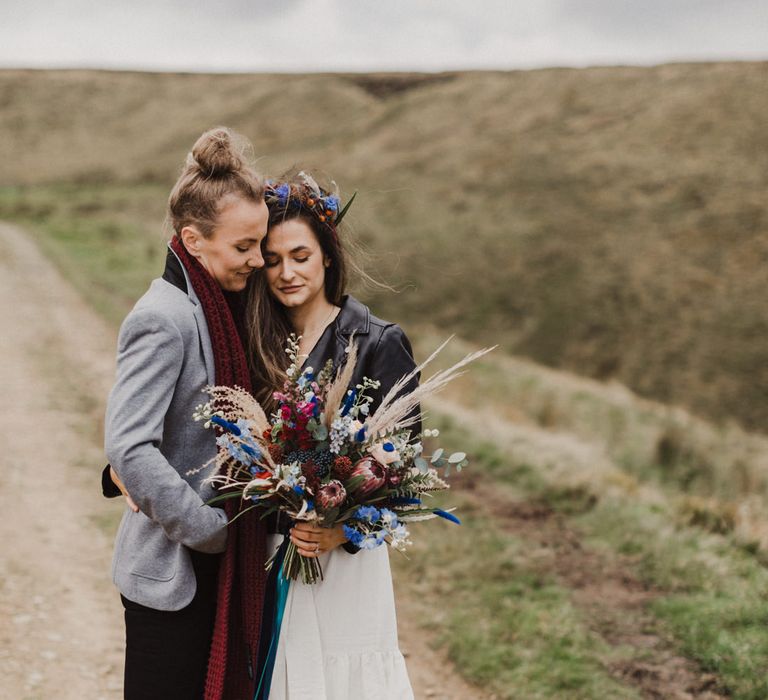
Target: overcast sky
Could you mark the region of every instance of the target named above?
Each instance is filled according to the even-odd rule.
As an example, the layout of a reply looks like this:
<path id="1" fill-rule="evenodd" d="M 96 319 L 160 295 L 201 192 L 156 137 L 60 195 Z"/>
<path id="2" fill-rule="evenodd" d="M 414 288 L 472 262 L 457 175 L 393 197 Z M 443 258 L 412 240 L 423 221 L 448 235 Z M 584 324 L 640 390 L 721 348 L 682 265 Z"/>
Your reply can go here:
<path id="1" fill-rule="evenodd" d="M 768 59 L 768 0 L 273 0 L 0 0 L 0 67 L 77 67 L 207 71 L 326 71 L 508 69 L 559 65 L 642 64 L 688 60 Z"/>

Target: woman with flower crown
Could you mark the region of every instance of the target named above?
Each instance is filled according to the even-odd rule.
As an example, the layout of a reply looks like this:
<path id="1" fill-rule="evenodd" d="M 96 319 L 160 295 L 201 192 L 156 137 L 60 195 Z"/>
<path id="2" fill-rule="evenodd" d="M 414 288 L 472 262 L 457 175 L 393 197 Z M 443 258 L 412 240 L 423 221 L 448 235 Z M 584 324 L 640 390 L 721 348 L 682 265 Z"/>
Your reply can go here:
<path id="1" fill-rule="evenodd" d="M 336 194 L 322 188 L 304 172 L 267 186 L 265 197 L 269 211 L 268 233 L 262 245 L 265 269 L 250 279 L 246 312 L 248 358 L 256 396 L 263 406 L 277 406 L 271 394 L 282 388 L 290 361 L 285 352 L 286 339 L 293 333 L 299 336 L 299 363 L 319 371 L 329 359 L 337 369 L 343 364 L 351 337 L 357 346 L 358 358 L 350 386 L 360 384 L 364 376 L 381 381 L 373 393 L 372 411 L 396 381 L 415 367 L 410 344 L 400 327 L 373 316 L 367 307 L 345 292 L 349 264 L 338 226 L 345 213 Z M 266 605 L 265 610 L 275 610 L 275 619 L 264 621 L 260 659 L 261 684 L 257 698 L 276 700 L 413 699 L 404 658 L 398 647 L 393 588 L 387 546 L 362 551 L 347 540 L 342 526 L 327 529 L 302 521 L 287 532 L 303 557 L 319 558 L 324 578 L 313 584 L 292 581 L 283 605 Z M 266 596 L 275 596 L 276 566 Z M 275 550 L 283 538 L 273 535 L 271 546 Z"/>

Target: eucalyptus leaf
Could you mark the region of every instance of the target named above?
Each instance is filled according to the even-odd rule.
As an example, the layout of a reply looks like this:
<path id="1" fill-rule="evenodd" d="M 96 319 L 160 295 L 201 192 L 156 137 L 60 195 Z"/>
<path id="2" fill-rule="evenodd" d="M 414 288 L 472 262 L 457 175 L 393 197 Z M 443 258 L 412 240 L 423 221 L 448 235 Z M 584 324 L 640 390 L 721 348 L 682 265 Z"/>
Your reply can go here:
<path id="1" fill-rule="evenodd" d="M 452 464 L 457 464 L 463 461 L 466 457 L 466 453 L 462 452 L 457 452 L 452 454 L 448 457 L 448 461 Z"/>
<path id="2" fill-rule="evenodd" d="M 418 468 L 420 472 L 425 473 L 429 469 L 428 464 L 425 459 L 421 457 L 414 458 L 414 465 Z"/>
<path id="3" fill-rule="evenodd" d="M 438 448 L 433 454 L 431 460 L 432 463 L 434 464 L 439 460 L 442 455 L 444 451 L 444 449 L 442 448 Z"/>

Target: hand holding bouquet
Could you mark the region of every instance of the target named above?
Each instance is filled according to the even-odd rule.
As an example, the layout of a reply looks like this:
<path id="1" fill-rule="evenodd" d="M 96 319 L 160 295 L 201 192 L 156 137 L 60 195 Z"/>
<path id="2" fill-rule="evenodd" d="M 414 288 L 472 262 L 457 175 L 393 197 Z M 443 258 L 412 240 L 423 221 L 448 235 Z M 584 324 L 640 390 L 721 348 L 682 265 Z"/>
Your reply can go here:
<path id="1" fill-rule="evenodd" d="M 210 477 L 223 492 L 210 502 L 238 497 L 248 504 L 236 517 L 253 508 L 262 508 L 262 517 L 279 510 L 293 520 L 314 522 L 324 528 L 342 523 L 347 540 L 362 549 L 371 549 L 385 542 L 402 551 L 411 543 L 406 523 L 440 516 L 456 523 L 460 521 L 448 511 L 427 507 L 424 502 L 432 492 L 449 488 L 437 469 L 461 468 L 467 464 L 466 454 L 459 452 L 446 457 L 441 449 L 428 456 L 423 453 L 422 434 L 411 435 L 421 400 L 442 388 L 464 365 L 488 351 L 474 352 L 452 367 L 437 373 L 413 391 L 404 392 L 406 385 L 443 347 L 392 387 L 373 414 L 368 391 L 379 386 L 375 378 L 365 378 L 359 386 L 348 388 L 356 363 L 356 347 L 350 342 L 346 362 L 334 376 L 331 361 L 317 373 L 310 367 L 300 370 L 298 364 L 298 339 L 292 335 L 286 351 L 292 361 L 283 390 L 274 394 L 279 406 L 270 420 L 253 396 L 238 388 L 210 387 L 211 402 L 196 408 L 195 419 L 219 430 L 216 476 Z M 283 576 L 312 583 L 323 576 L 318 559 L 302 557 L 291 542 L 284 556 Z"/>

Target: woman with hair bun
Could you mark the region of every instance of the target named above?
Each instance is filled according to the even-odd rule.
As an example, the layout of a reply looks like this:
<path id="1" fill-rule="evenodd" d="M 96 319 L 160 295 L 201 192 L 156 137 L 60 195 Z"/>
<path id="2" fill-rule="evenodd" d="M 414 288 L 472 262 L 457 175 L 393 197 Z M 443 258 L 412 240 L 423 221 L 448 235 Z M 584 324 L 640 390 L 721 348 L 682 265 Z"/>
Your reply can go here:
<path id="1" fill-rule="evenodd" d="M 266 199 L 269 210 L 268 233 L 262 244 L 265 268 L 250 279 L 246 312 L 249 358 L 256 396 L 264 406 L 276 406 L 271 394 L 282 388 L 289 362 L 284 349 L 291 332 L 300 336 L 299 349 L 304 366 L 319 370 L 331 359 L 336 370 L 345 362 L 345 351 L 352 337 L 357 346 L 358 357 L 350 387 L 360 384 L 364 376 L 381 381 L 379 388 L 371 394 L 373 411 L 396 381 L 415 367 L 410 344 L 399 325 L 376 318 L 364 304 L 346 294 L 349 262 L 338 227 L 345 213 L 337 195 L 320 186 L 304 172 L 267 185 Z M 323 528 L 303 521 L 292 526 L 289 536 L 303 556 L 320 558 L 324 579 L 313 584 L 291 581 L 284 612 L 268 604 L 262 637 L 263 678 L 256 700 L 412 700 L 413 695 L 402 653 L 399 649 L 392 582 L 387 547 L 360 551 L 347 541 L 342 526 Z M 267 596 L 273 596 L 278 567 L 274 566 Z M 270 550 L 279 547 L 279 538 L 270 540 Z M 404 389 L 410 392 L 418 380 Z"/>
<path id="2" fill-rule="evenodd" d="M 205 132 L 195 144 L 169 197 L 168 217 L 173 229 L 163 276 L 155 280 L 122 323 L 118 343 L 116 380 L 108 401 L 105 429 L 105 449 L 113 471 L 105 471 L 104 495 L 116 495 L 115 484 L 130 498 L 116 537 L 112 574 L 125 608 L 126 640 L 125 695 L 126 700 L 252 698 L 263 594 L 266 532 L 257 518 L 242 517 L 230 528 L 226 527 L 233 514 L 204 504 L 214 493 L 202 474 L 189 471 L 216 455 L 215 435 L 190 419 L 195 406 L 202 402 L 205 385 L 250 385 L 248 366 L 240 335 L 240 295 L 253 271 L 264 265 L 260 245 L 266 233 L 268 215 L 262 180 L 242 155 L 246 141 L 224 127 Z"/>

